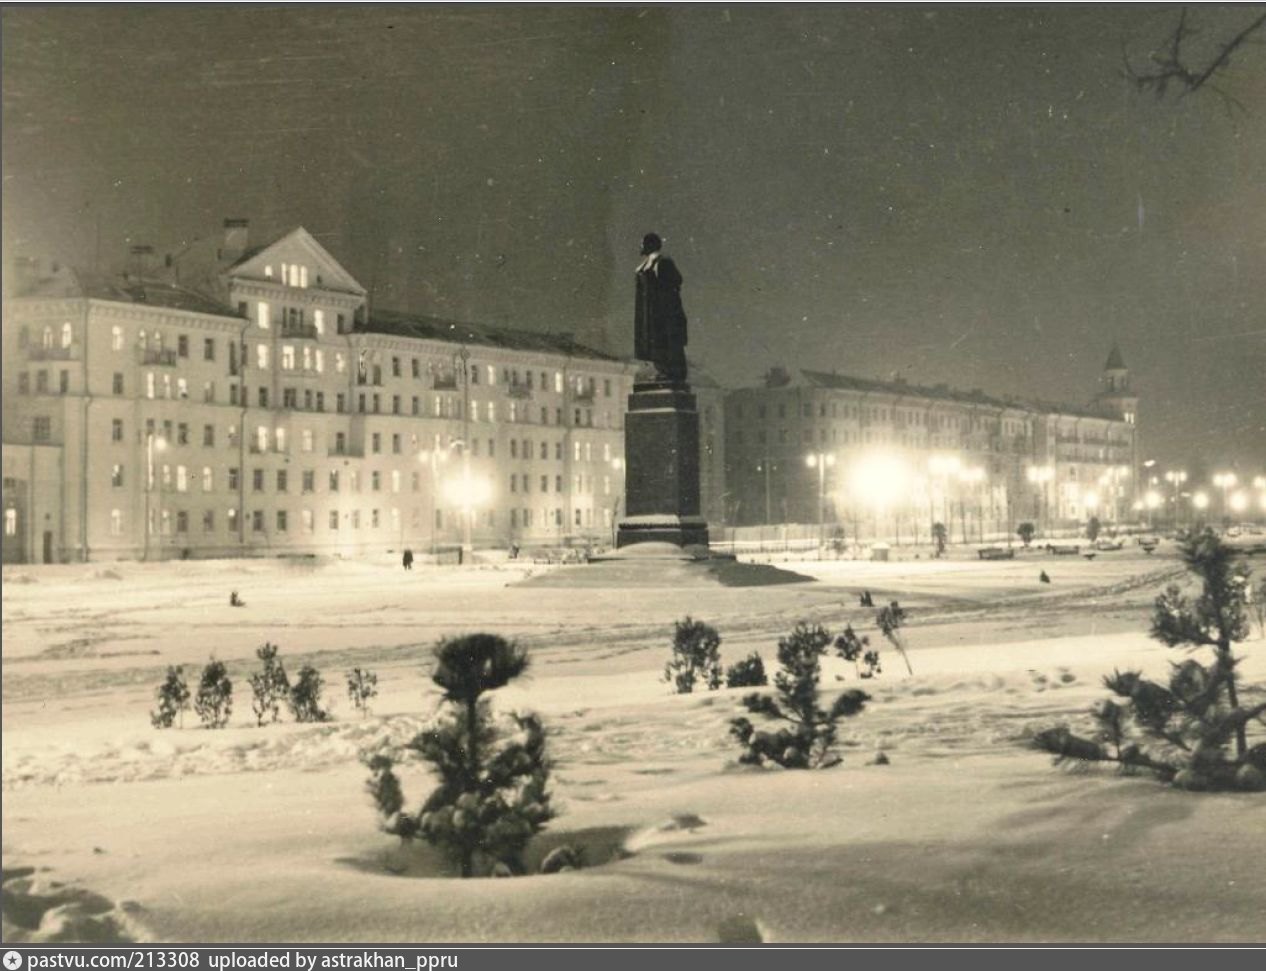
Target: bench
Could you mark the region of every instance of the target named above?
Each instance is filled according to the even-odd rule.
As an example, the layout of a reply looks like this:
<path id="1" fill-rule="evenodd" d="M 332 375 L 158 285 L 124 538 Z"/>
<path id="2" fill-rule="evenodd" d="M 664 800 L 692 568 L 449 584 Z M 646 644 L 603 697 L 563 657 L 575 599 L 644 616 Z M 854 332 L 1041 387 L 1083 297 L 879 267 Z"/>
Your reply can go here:
<path id="1" fill-rule="evenodd" d="M 1014 559 L 1015 554 L 1014 548 L 994 547 L 984 547 L 978 549 L 978 557 L 982 560 Z"/>

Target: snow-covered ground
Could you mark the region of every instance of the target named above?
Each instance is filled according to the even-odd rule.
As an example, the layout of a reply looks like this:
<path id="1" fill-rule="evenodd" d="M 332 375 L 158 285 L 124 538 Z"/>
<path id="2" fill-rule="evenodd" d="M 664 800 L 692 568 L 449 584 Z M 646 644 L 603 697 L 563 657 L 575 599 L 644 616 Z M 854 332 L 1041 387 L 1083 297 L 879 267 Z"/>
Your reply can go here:
<path id="1" fill-rule="evenodd" d="M 721 923 L 742 917 L 773 941 L 1089 940 L 1261 940 L 1266 937 L 1266 810 L 1259 795 L 1190 795 L 1104 771 L 1068 772 L 1024 746 L 1035 728 L 1082 719 L 1112 667 L 1138 666 L 1159 674 L 1176 654 L 1145 637 L 1149 602 L 1179 567 L 1165 548 L 1152 557 L 1129 549 L 1088 560 L 1028 553 L 1013 561 L 801 562 L 785 564 L 817 582 L 758 587 L 653 583 L 622 589 L 608 565 L 562 568 L 497 565 L 406 573 L 393 563 L 201 562 L 5 569 L 3 593 L 3 842 L 5 940 L 123 938 L 174 941 L 716 941 Z M 427 848 L 403 848 L 376 830 L 359 757 L 407 740 L 436 710 L 428 673 L 430 648 L 439 636 L 487 629 L 519 638 L 532 652 L 531 676 L 498 694 L 498 705 L 536 709 L 550 726 L 557 817 L 542 844 L 581 844 L 594 866 L 577 872 L 503 880 L 455 881 Z M 869 709 L 841 726 L 843 765 L 819 773 L 738 769 L 727 729 L 741 691 L 672 696 L 660 679 L 674 620 L 689 614 L 718 626 L 727 663 L 757 649 L 772 668 L 777 637 L 801 619 L 873 633 L 872 612 L 856 605 L 861 590 L 906 606 L 913 677 L 889 650 Z M 324 672 L 336 722 L 254 728 L 245 678 L 265 640 L 279 644 L 289 671 L 311 662 Z M 147 715 L 167 664 L 185 664 L 189 679 L 211 654 L 228 662 L 236 687 L 233 723 L 224 731 L 151 729 Z M 343 695 L 344 672 L 357 665 L 378 671 L 381 689 L 370 718 L 359 718 Z M 1266 682 L 1266 645 L 1256 636 L 1242 647 L 1247 681 Z M 851 664 L 827 662 L 823 690 L 857 685 Z M 405 771 L 408 799 L 417 804 L 429 785 L 421 768 Z M 891 765 L 867 764 L 882 749 Z M 247 604 L 229 607 L 231 589 Z"/>

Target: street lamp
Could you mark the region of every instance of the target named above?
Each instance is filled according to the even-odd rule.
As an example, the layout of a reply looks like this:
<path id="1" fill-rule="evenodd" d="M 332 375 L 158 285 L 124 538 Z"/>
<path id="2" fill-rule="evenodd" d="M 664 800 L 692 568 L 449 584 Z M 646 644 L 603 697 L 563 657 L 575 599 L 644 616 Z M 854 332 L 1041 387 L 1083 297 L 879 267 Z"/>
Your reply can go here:
<path id="1" fill-rule="evenodd" d="M 1144 499 L 1144 504 L 1148 514 L 1148 523 L 1149 529 L 1153 528 L 1154 522 L 1154 512 L 1162 503 L 1162 497 L 1157 491 L 1149 489 L 1145 494 Z"/>
<path id="2" fill-rule="evenodd" d="M 809 468 L 816 468 L 818 472 L 819 558 L 825 543 L 825 531 L 824 533 L 826 490 L 825 482 L 827 468 L 835 466 L 835 458 L 834 453 L 816 452 L 806 456 L 806 463 Z"/>
<path id="3" fill-rule="evenodd" d="M 1248 508 L 1248 498 L 1246 493 L 1242 491 L 1238 491 L 1230 496 L 1230 505 L 1232 510 L 1238 513 L 1242 513 Z"/>
<path id="4" fill-rule="evenodd" d="M 1178 527 L 1180 516 L 1180 491 L 1181 487 L 1187 480 L 1187 473 L 1183 470 L 1172 470 L 1164 472 L 1164 479 L 1173 487 L 1173 496 L 1174 510 L 1173 514 L 1174 526 Z"/>
<path id="5" fill-rule="evenodd" d="M 151 431 L 146 433 L 147 473 L 145 496 L 144 548 L 143 559 L 148 562 L 149 557 L 150 534 L 154 524 L 151 518 L 151 495 L 154 491 L 155 477 L 155 451 L 160 453 L 166 450 L 167 444 L 165 439 Z M 157 514 L 154 518 L 161 519 L 161 490 L 159 496 Z M 161 533 L 159 534 L 160 554 L 161 559 Z"/>
<path id="6" fill-rule="evenodd" d="M 1026 476 L 1029 483 L 1038 486 L 1041 492 L 1042 508 L 1041 515 L 1043 534 L 1047 533 L 1049 516 L 1048 509 L 1048 484 L 1054 477 L 1054 467 L 1049 464 L 1037 466 L 1029 466 L 1026 471 Z"/>
<path id="7" fill-rule="evenodd" d="M 1209 498 L 1206 492 L 1198 491 L 1192 495 L 1191 502 L 1194 509 L 1200 512 L 1205 511 L 1209 505 Z"/>
<path id="8" fill-rule="evenodd" d="M 1228 508 L 1228 491 L 1238 483 L 1238 478 L 1235 473 L 1231 472 L 1216 473 L 1212 479 L 1214 485 L 1220 488 L 1222 492 L 1222 500 L 1221 507 L 1223 519 L 1227 518 Z"/>
<path id="9" fill-rule="evenodd" d="M 981 467 L 971 467 L 960 470 L 959 475 L 960 481 L 970 488 L 974 497 L 978 497 L 977 491 L 974 487 L 978 486 L 985 480 L 985 470 Z M 966 501 L 965 496 L 960 496 L 960 518 L 964 543 L 968 543 L 965 515 L 965 507 Z M 983 543 L 983 521 L 981 527 L 981 540 Z"/>
<path id="10" fill-rule="evenodd" d="M 439 479 L 438 475 L 440 463 L 447 462 L 449 451 L 461 441 L 453 441 L 444 447 L 440 447 L 437 442 L 434 448 L 421 450 L 418 455 L 418 461 L 429 465 L 431 476 L 431 487 L 428 494 L 429 498 L 429 526 L 431 554 L 433 562 L 437 552 L 436 509 L 436 497 L 439 487 L 438 483 Z"/>
<path id="11" fill-rule="evenodd" d="M 465 561 L 465 553 L 473 549 L 472 529 L 474 516 L 477 508 L 487 502 L 491 495 L 491 486 L 486 477 L 472 475 L 468 461 L 461 475 L 449 481 L 446 487 L 446 495 L 449 501 L 462 510 L 463 518 L 463 561 Z"/>

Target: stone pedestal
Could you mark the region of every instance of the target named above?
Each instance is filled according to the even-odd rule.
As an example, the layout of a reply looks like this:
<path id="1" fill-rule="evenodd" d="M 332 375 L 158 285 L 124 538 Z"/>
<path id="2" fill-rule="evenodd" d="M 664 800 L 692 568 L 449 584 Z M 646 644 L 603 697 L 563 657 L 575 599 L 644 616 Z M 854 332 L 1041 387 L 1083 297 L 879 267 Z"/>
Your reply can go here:
<path id="1" fill-rule="evenodd" d="M 630 396 L 625 428 L 626 494 L 625 515 L 618 524 L 617 548 L 645 542 L 670 543 L 677 547 L 708 545 L 708 527 L 700 512 L 699 425 L 696 400 L 687 383 L 636 383 Z"/>

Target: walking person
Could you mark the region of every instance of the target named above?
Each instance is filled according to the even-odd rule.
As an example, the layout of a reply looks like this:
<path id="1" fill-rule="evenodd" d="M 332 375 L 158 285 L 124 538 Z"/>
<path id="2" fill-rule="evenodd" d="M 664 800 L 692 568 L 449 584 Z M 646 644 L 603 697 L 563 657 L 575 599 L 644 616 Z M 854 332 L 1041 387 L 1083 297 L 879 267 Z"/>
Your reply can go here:
<path id="1" fill-rule="evenodd" d="M 407 571 L 411 571 L 414 558 L 413 553 L 411 549 L 405 549 L 403 553 L 402 562 L 403 568 Z"/>

